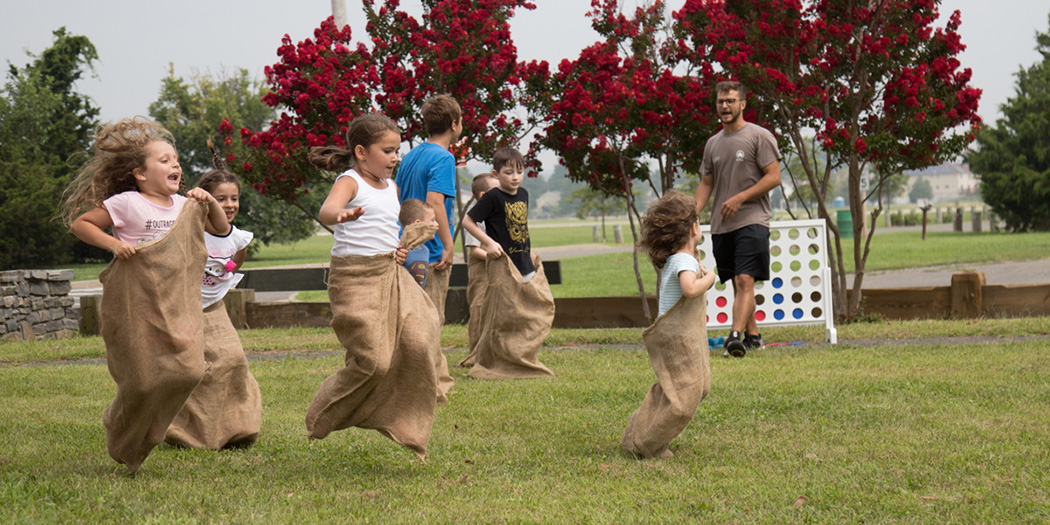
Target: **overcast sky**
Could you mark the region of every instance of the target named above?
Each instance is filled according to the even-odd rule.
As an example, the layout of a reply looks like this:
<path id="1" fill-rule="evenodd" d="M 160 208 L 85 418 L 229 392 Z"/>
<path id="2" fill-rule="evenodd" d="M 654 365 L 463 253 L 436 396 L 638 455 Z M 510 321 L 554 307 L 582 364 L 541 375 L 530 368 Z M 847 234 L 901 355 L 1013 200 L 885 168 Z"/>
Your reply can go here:
<path id="1" fill-rule="evenodd" d="M 0 0 L 0 59 L 21 67 L 27 63 L 26 50 L 38 55 L 52 43 L 52 31 L 64 25 L 70 33 L 87 36 L 97 48 L 99 59 L 95 69 L 97 78 L 80 81 L 79 90 L 93 98 L 105 122 L 148 112 L 148 105 L 155 100 L 170 62 L 178 76 L 188 77 L 197 72 L 217 73 L 244 67 L 261 80 L 263 67 L 277 62 L 276 50 L 284 33 L 296 42 L 310 37 L 322 19 L 331 14 L 331 0 L 181 0 L 163 3 L 138 0 L 50 0 L 44 1 Z M 1046 0 L 941 0 L 941 25 L 956 8 L 962 12 L 961 38 L 967 49 L 961 56 L 962 64 L 975 72 L 971 84 L 983 90 L 979 113 L 989 125 L 1000 117 L 998 107 L 1014 94 L 1015 74 L 1021 66 L 1028 67 L 1040 58 L 1035 49 L 1035 31 L 1047 32 L 1050 7 Z M 598 40 L 584 14 L 589 10 L 590 0 L 535 0 L 536 10 L 518 12 L 512 22 L 512 33 L 521 60 L 547 60 L 554 64 L 564 58 L 575 58 L 582 48 Z M 359 0 L 345 0 L 354 41 L 366 39 Z M 402 0 L 402 8 L 417 14 L 421 8 L 419 0 Z M 669 10 L 679 9 L 684 0 L 668 0 Z M 625 0 L 630 7 L 638 0 Z"/>

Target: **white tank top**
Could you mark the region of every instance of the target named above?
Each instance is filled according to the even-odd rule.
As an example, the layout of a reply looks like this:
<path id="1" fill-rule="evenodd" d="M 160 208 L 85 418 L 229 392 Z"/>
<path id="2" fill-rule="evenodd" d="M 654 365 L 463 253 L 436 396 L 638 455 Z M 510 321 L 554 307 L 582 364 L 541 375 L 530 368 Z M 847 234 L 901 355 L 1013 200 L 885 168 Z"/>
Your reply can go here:
<path id="1" fill-rule="evenodd" d="M 346 208 L 350 209 L 360 206 L 364 208 L 364 213 L 356 220 L 334 225 L 334 241 L 331 254 L 338 257 L 350 255 L 371 256 L 393 252 L 399 244 L 399 231 L 398 218 L 400 207 L 396 185 L 390 180 L 386 179 L 387 187 L 383 189 L 372 188 L 355 170 L 349 169 L 336 179 L 348 176 L 353 178 L 357 183 L 358 187 L 355 197 L 347 203 Z"/>

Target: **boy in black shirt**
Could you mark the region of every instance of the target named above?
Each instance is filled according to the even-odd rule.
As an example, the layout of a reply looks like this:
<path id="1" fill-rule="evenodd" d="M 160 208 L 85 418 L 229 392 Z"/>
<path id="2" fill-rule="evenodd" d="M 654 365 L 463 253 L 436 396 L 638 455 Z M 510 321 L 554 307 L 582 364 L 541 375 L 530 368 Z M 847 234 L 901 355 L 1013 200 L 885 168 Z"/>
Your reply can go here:
<path id="1" fill-rule="evenodd" d="M 499 258 L 505 253 L 522 275 L 523 281 L 527 282 L 536 274 L 531 257 L 530 240 L 527 222 L 528 216 L 528 192 L 520 187 L 524 177 L 524 159 L 520 153 L 512 148 L 501 148 L 495 152 L 493 162 L 494 173 L 499 181 L 498 191 L 488 191 L 468 213 L 470 220 L 464 222 L 463 228 L 481 242 L 481 248 L 487 253 L 489 258 Z M 478 227 L 476 222 L 485 222 L 485 231 Z"/>

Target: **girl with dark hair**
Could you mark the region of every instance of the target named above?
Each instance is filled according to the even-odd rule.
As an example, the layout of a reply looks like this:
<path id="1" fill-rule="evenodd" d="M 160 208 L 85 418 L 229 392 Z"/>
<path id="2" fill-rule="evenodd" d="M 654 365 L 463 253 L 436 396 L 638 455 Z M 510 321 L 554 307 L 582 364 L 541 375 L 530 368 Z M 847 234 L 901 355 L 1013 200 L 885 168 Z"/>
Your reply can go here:
<path id="1" fill-rule="evenodd" d="M 713 285 L 715 276 L 701 266 L 696 256 L 696 250 L 702 238 L 694 201 L 683 194 L 672 190 L 651 206 L 642 222 L 642 238 L 639 243 L 640 247 L 647 250 L 652 263 L 660 272 L 659 311 L 658 315 L 662 315 L 682 297 L 692 298 L 701 295 Z"/>
<path id="2" fill-rule="evenodd" d="M 172 445 L 216 450 L 250 445 L 258 438 L 261 422 L 261 395 L 259 385 L 251 373 L 239 336 L 226 311 L 223 298 L 244 276 L 235 272 L 244 262 L 253 234 L 231 225 L 239 210 L 241 185 L 237 177 L 227 169 L 213 148 L 215 168 L 200 178 L 198 186 L 213 196 L 222 208 L 231 226 L 230 232 L 223 236 L 205 232 L 205 244 L 208 255 L 201 286 L 204 326 L 204 357 L 208 365 L 204 376 L 167 430 L 165 441 Z"/>
<path id="3" fill-rule="evenodd" d="M 405 237 L 399 239 L 398 213 L 400 209 L 397 187 L 390 178 L 399 161 L 400 133 L 393 121 L 377 113 L 354 118 L 346 133 L 346 147 L 325 147 L 312 149 L 308 159 L 323 170 L 342 170 L 318 214 L 322 222 L 335 227 L 328 286 L 333 328 L 346 353 L 343 367 L 323 381 L 308 409 L 305 421 L 310 439 L 324 439 L 330 432 L 351 427 L 374 429 L 424 458 L 439 395 L 434 361 L 441 355 L 439 315 L 421 287 L 402 265 L 409 251 L 423 242 L 425 235 L 409 240 L 413 225 L 406 225 Z"/>
<path id="4" fill-rule="evenodd" d="M 706 326 L 706 292 L 714 283 L 714 275 L 699 264 L 696 251 L 701 237 L 694 200 L 672 189 L 651 206 L 642 222 L 642 239 L 639 245 L 647 250 L 653 263 L 660 272 L 660 313 L 652 325 L 643 332 L 643 340 L 657 380 L 650 388 L 641 405 L 630 417 L 621 444 L 628 451 L 645 458 L 668 458 L 674 456 L 669 447 L 671 441 L 681 433 L 693 418 L 700 404 L 710 391 L 709 351 Z"/>

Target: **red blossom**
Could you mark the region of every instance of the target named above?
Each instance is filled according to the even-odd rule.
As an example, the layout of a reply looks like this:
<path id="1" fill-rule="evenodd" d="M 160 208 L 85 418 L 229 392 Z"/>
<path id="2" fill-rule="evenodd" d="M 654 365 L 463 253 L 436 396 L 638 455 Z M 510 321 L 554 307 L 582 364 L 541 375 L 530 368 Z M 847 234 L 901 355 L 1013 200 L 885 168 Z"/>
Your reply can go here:
<path id="1" fill-rule="evenodd" d="M 571 178 L 612 193 L 623 193 L 624 181 L 649 179 L 648 159 L 655 160 L 660 170 L 660 190 L 674 187 L 677 170 L 697 170 L 704 142 L 717 128 L 712 102 L 710 69 L 705 67 L 694 73 L 676 71 L 683 54 L 680 40 L 662 32 L 664 5 L 662 0 L 636 9 L 633 14 L 622 13 L 616 0 L 592 0 L 590 13 L 593 27 L 604 39 L 582 50 L 577 60 L 561 60 L 557 71 L 548 82 L 537 84 L 537 98 L 546 99 L 546 104 L 538 104 L 536 113 L 542 114 L 547 124 L 538 137 L 539 142 L 559 155 Z"/>
<path id="2" fill-rule="evenodd" d="M 683 8 L 673 14 L 683 35 L 695 46 L 695 61 L 713 60 L 729 74 L 742 80 L 755 95 L 760 117 L 767 116 L 781 137 L 809 128 L 821 130 L 817 135 L 827 148 L 835 148 L 843 160 L 852 152 L 863 154 L 861 161 L 874 162 L 887 171 L 917 168 L 955 156 L 967 144 L 966 134 L 942 132 L 956 126 L 978 127 L 981 119 L 975 114 L 981 91 L 968 86 L 971 71 L 961 68 L 957 55 L 964 49 L 957 31 L 962 19 L 956 10 L 942 28 L 935 27 L 938 17 L 937 2 L 930 0 L 889 0 L 873 3 L 783 1 L 776 9 L 766 0 L 739 0 L 732 3 L 706 0 L 686 0 Z M 910 141 L 939 144 L 932 158 L 928 148 L 910 148 L 905 146 Z M 863 129 L 864 138 L 837 140 L 853 135 L 853 129 Z M 746 53 L 747 61 L 733 59 Z M 825 91 L 830 85 L 836 88 L 831 94 Z M 783 147 L 800 147 L 782 142 Z"/>
<path id="3" fill-rule="evenodd" d="M 262 131 L 240 130 L 244 157 L 263 167 L 246 177 L 256 189 L 287 200 L 305 192 L 306 184 L 330 178 L 306 162 L 306 152 L 313 146 L 344 145 L 343 134 L 355 115 L 378 110 L 398 122 L 404 139 L 414 144 L 426 137 L 418 110 L 427 97 L 441 93 L 451 93 L 463 107 L 465 149 L 477 158 L 486 158 L 498 147 L 515 143 L 518 137 L 526 134 L 523 122 L 507 115 L 519 104 L 514 92 L 533 77 L 543 78 L 547 64 L 519 64 L 508 24 L 516 9 L 535 7 L 525 0 L 429 0 L 419 21 L 400 9 L 398 0 L 385 0 L 377 9 L 374 0 L 362 0 L 367 20 L 367 42 L 352 42 L 350 27 L 337 28 L 331 18 L 323 21 L 310 38 L 294 44 L 286 34 L 277 51 L 280 61 L 263 69 L 272 90 L 262 98 L 266 104 L 285 110 Z M 242 165 L 247 173 L 251 164 Z"/>

